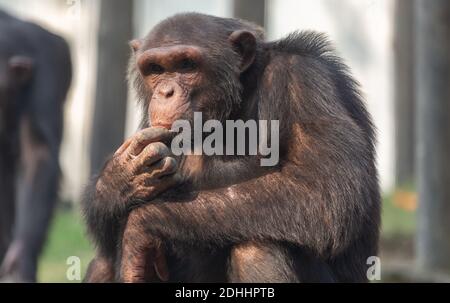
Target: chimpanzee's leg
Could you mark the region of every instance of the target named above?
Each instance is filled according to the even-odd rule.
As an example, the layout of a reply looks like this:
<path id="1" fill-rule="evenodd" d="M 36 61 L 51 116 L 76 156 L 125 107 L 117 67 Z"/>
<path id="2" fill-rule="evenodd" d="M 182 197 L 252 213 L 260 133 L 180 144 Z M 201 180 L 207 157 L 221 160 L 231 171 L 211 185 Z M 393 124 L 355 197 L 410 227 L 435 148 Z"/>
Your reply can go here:
<path id="1" fill-rule="evenodd" d="M 120 263 L 120 276 L 118 280 L 125 282 L 159 282 L 163 281 L 176 282 L 226 282 L 226 261 L 229 254 L 229 249 L 215 251 L 204 248 L 195 247 L 182 243 L 164 243 L 158 239 L 147 233 L 145 226 L 152 223 L 145 220 L 144 206 L 134 210 L 129 215 L 123 236 Z"/>
<path id="2" fill-rule="evenodd" d="M 115 282 L 115 262 L 104 257 L 100 256 L 96 256 L 90 263 L 89 265 L 83 282 L 88 283 L 110 283 Z"/>
<path id="3" fill-rule="evenodd" d="M 123 235 L 122 242 L 120 269 L 119 280 L 128 283 L 137 283 L 158 281 L 157 277 L 164 282 L 168 279 L 168 272 L 164 249 L 160 240 L 152 237 L 146 233 L 145 225 L 139 209 L 130 212 Z"/>
<path id="4" fill-rule="evenodd" d="M 295 247 L 285 244 L 273 243 L 267 242 L 263 243 L 259 242 L 251 242 L 238 245 L 232 248 L 229 265 L 229 278 L 230 282 L 276 282 L 274 283 L 283 282 L 335 282 L 334 276 L 330 267 L 327 263 L 308 253 L 302 248 Z"/>
<path id="5" fill-rule="evenodd" d="M 14 218 L 14 212 L 15 192 L 14 188 L 15 184 L 15 160 L 6 143 L 1 143 L 1 142 L 4 137 L 0 137 L 0 145 L 3 148 L 0 151 L 0 220 L 0 266 L 12 239 Z"/>
<path id="6" fill-rule="evenodd" d="M 317 256 L 303 248 L 291 248 L 291 255 L 295 258 L 294 266 L 296 271 L 299 275 L 300 282 L 315 283 L 330 283 L 337 282 L 337 278 L 335 274 L 334 268 L 324 261 Z"/>
<path id="7" fill-rule="evenodd" d="M 229 257 L 229 248 L 216 248 L 214 249 L 210 247 L 193 247 L 184 243 L 178 243 L 176 244 L 170 243 L 166 251 L 167 261 L 170 274 L 169 282 L 175 283 L 179 282 L 190 283 L 223 283 L 227 282 L 227 261 Z"/>
<path id="8" fill-rule="evenodd" d="M 294 265 L 294 261 L 289 251 L 279 244 L 271 243 L 248 242 L 236 246 L 232 248 L 229 264 L 229 282 L 259 283 L 271 283 L 294 282 L 299 282 Z"/>
<path id="9" fill-rule="evenodd" d="M 56 200 L 59 178 L 58 156 L 59 152 L 59 140 L 55 139 L 57 145 L 51 145 L 41 137 L 32 124 L 29 117 L 25 116 L 21 121 L 20 126 L 21 173 L 18 186 L 18 198 L 16 204 L 16 210 L 13 241 L 8 250 L 3 265 L 3 270 L 8 274 L 16 276 L 18 280 L 32 282 L 36 280 L 37 263 L 45 238 Z"/>

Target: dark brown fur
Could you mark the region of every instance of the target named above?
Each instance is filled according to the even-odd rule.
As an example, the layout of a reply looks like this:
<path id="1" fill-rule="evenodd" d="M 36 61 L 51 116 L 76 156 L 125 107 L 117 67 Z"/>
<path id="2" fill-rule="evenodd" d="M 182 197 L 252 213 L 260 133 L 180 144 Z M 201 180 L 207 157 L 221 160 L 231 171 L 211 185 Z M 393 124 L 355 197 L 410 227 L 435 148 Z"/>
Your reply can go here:
<path id="1" fill-rule="evenodd" d="M 163 243 L 171 281 L 249 281 L 275 281 L 279 282 L 318 281 L 366 282 L 367 258 L 377 254 L 380 217 L 380 200 L 375 162 L 373 126 L 360 96 L 357 85 L 324 36 L 311 32 L 295 33 L 277 42 L 264 42 L 260 29 L 248 23 L 233 19 L 225 19 L 197 14 L 183 14 L 168 19 L 159 24 L 146 38 L 140 48 L 141 52 L 161 45 L 165 37 L 171 37 L 176 43 L 199 46 L 207 50 L 211 82 L 207 96 L 196 103 L 206 118 L 227 119 L 280 120 L 280 164 L 271 168 L 261 168 L 257 157 L 202 157 L 194 161 L 189 157 L 182 159 L 179 170 L 188 177 L 185 183 L 164 193 L 143 206 L 124 209 L 110 201 L 94 201 L 95 191 L 92 186 L 85 202 L 85 211 L 89 228 L 100 249 L 99 259 L 106 259 L 122 268 L 120 244 L 127 219 L 126 230 L 131 229 L 136 239 L 122 247 L 142 255 L 141 243 L 149 242 L 149 252 L 155 243 Z M 240 60 L 239 53 L 230 46 L 228 38 L 236 30 L 249 30 L 256 38 L 255 57 L 248 69 L 239 74 L 236 70 Z M 143 127 L 150 126 L 147 113 L 152 94 L 138 71 L 133 56 L 130 66 L 130 77 L 136 87 L 144 108 Z M 199 174 L 189 174 L 193 167 L 202 167 Z M 145 262 L 154 262 L 154 256 Z"/>
<path id="2" fill-rule="evenodd" d="M 71 81 L 71 59 L 68 45 L 62 38 L 51 33 L 35 24 L 20 20 L 0 10 L 0 266 L 0 276 L 19 281 L 31 282 L 36 280 L 37 261 L 43 245 L 56 200 L 60 173 L 58 160 L 63 126 L 63 106 Z"/>

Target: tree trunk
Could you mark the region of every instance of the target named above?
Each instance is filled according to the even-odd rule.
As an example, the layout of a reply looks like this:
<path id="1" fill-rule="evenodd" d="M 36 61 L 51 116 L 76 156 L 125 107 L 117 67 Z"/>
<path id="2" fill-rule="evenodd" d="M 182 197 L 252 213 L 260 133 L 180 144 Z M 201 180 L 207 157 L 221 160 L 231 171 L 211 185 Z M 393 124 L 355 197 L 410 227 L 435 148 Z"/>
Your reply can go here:
<path id="1" fill-rule="evenodd" d="M 418 266 L 428 270 L 450 271 L 450 0 L 415 0 L 415 10 L 417 41 L 416 47 L 417 77 L 416 85 L 417 91 L 417 157 L 419 200 L 417 256 L 418 255 Z"/>
<path id="2" fill-rule="evenodd" d="M 410 184 L 414 181 L 415 161 L 414 122 L 415 102 L 414 97 L 415 93 L 414 74 L 414 33 L 413 26 L 414 2 L 410 0 L 397 0 L 395 10 L 395 95 L 395 116 L 396 130 L 395 134 L 396 150 L 395 160 L 396 166 L 396 185 L 399 186 Z"/>
<path id="3" fill-rule="evenodd" d="M 96 173 L 102 166 L 106 158 L 119 147 L 124 138 L 124 132 L 128 91 L 126 81 L 126 74 L 129 52 L 128 42 L 132 36 L 132 17 L 133 1 L 113 0 L 101 0 L 100 9 L 100 20 L 98 36 L 98 47 L 97 86 L 91 136 L 90 168 L 92 173 Z"/>
<path id="4" fill-rule="evenodd" d="M 250 21 L 255 23 L 263 27 L 265 26 L 265 0 L 234 0 L 234 17 Z"/>

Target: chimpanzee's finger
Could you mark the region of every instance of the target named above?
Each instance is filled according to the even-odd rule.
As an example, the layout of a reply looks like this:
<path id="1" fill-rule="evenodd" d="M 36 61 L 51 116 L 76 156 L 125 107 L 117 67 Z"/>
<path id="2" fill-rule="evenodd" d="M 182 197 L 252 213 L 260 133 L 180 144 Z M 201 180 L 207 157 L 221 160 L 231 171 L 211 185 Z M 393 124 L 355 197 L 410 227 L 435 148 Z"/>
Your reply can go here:
<path id="1" fill-rule="evenodd" d="M 139 170 L 139 174 L 140 173 L 144 174 L 145 177 L 152 178 L 158 178 L 167 175 L 175 173 L 178 167 L 178 163 L 174 158 L 170 157 L 166 157 L 148 166 L 140 166 Z"/>
<path id="2" fill-rule="evenodd" d="M 156 127 L 147 128 L 139 132 L 134 136 L 132 141 L 130 145 L 127 150 L 129 154 L 135 156 L 139 155 L 148 144 L 155 142 L 167 142 L 171 140 L 175 134 L 171 131 L 164 128 Z"/>
<path id="3" fill-rule="evenodd" d="M 154 177 L 160 178 L 161 177 L 172 174 L 176 172 L 178 167 L 178 162 L 172 157 L 166 157 L 160 161 L 161 163 L 158 167 L 154 167 L 153 173 Z"/>
<path id="4" fill-rule="evenodd" d="M 137 184 L 141 184 L 141 188 L 136 192 L 135 197 L 137 199 L 146 202 L 151 202 L 158 194 L 162 193 L 171 188 L 179 184 L 182 180 L 180 174 L 174 174 L 165 176 L 158 178 L 149 177 L 149 174 L 139 176 L 135 181 Z"/>
<path id="5" fill-rule="evenodd" d="M 130 145 L 133 140 L 132 136 L 131 138 L 129 138 L 118 148 L 114 154 L 114 155 L 118 155 L 123 153 Z"/>
<path id="6" fill-rule="evenodd" d="M 154 142 L 156 143 L 151 143 L 145 147 L 142 151 L 136 158 L 132 160 L 134 163 L 135 168 L 135 172 L 138 173 L 147 167 L 166 157 L 170 155 L 170 151 L 168 147 L 164 144 L 160 142 Z"/>

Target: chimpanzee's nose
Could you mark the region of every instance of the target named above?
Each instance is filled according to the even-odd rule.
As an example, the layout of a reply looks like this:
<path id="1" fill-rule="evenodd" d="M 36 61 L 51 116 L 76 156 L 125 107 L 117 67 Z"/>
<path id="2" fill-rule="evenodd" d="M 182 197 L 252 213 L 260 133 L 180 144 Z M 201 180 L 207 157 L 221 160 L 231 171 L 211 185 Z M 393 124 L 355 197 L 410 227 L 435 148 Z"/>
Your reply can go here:
<path id="1" fill-rule="evenodd" d="M 175 91 L 173 86 L 171 85 L 166 85 L 168 86 L 161 87 L 159 91 L 159 93 L 162 97 L 167 98 L 167 99 L 172 97 L 173 96 Z"/>

